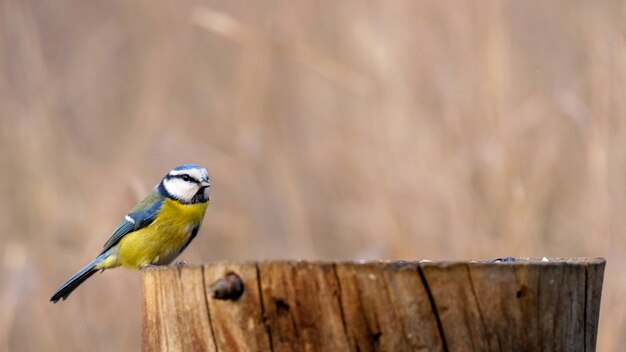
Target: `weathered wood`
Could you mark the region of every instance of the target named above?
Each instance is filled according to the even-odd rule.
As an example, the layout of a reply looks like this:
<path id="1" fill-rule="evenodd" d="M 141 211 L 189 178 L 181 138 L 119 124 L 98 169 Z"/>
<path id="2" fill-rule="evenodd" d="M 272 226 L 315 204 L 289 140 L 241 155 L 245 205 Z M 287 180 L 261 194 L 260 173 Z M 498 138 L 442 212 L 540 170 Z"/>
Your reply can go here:
<path id="1" fill-rule="evenodd" d="M 237 274 L 244 284 L 243 294 L 235 301 L 214 299 L 208 293 L 205 298 L 210 312 L 215 342 L 218 347 L 219 351 L 270 351 L 270 344 L 267 327 L 264 321 L 264 312 L 258 288 L 259 286 L 257 267 L 255 263 L 234 264 L 226 263 L 218 263 L 204 266 L 204 281 L 207 286 L 232 272 Z"/>
<path id="2" fill-rule="evenodd" d="M 348 350 L 348 344 L 342 319 L 341 302 L 339 298 L 339 290 L 333 264 L 293 262 L 284 263 L 280 262 L 259 263 L 261 288 L 268 326 L 272 341 L 272 347 L 274 351 L 341 351 Z"/>
<path id="3" fill-rule="evenodd" d="M 217 351 L 212 331 L 210 317 L 206 301 L 206 292 L 201 267 L 172 267 L 168 268 L 157 268 L 144 271 L 143 280 L 143 351 L 160 351 Z"/>
<path id="4" fill-rule="evenodd" d="M 474 262 L 434 263 L 429 262 L 323 263 L 296 262 L 214 263 L 199 267 L 179 267 L 148 269 L 144 271 L 143 350 L 194 351 L 522 351 L 594 351 L 596 341 L 600 299 L 605 261 L 601 259 L 551 259 L 547 262 L 539 260 L 523 260 L 513 263 L 478 263 Z M 209 287 L 231 273 L 235 274 L 243 283 L 244 291 L 230 300 L 213 298 Z"/>
<path id="5" fill-rule="evenodd" d="M 605 260 L 597 260 L 586 263 L 586 295 L 585 306 L 586 310 L 585 329 L 585 346 L 587 351 L 595 351 L 596 346 L 600 309 L 600 304 L 603 281 L 604 276 Z"/>
<path id="6" fill-rule="evenodd" d="M 443 348 L 436 321 L 427 293 L 424 287 L 415 263 L 391 264 L 366 264 L 345 263 L 337 265 L 337 273 L 341 287 L 341 295 L 347 329 L 351 350 L 366 351 L 378 350 L 391 351 L 439 351 Z"/>
<path id="7" fill-rule="evenodd" d="M 595 350 L 603 270 L 605 263 L 604 259 L 580 260 L 552 260 L 548 262 L 534 261 L 525 261 L 514 263 L 457 263 L 445 264 L 425 263 L 421 265 L 437 308 L 449 350 L 511 351 L 536 351 L 540 350 L 561 351 Z"/>

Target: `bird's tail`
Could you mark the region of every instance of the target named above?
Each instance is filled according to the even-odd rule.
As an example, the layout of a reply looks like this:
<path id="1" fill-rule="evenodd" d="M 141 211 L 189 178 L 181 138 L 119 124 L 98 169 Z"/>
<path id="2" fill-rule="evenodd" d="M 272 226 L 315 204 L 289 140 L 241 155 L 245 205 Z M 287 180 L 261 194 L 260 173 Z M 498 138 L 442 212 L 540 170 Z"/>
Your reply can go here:
<path id="1" fill-rule="evenodd" d="M 61 299 L 65 300 L 75 289 L 100 269 L 95 267 L 109 255 L 107 251 L 99 256 L 82 269 L 61 285 L 53 295 L 50 300 L 51 302 L 56 303 Z"/>

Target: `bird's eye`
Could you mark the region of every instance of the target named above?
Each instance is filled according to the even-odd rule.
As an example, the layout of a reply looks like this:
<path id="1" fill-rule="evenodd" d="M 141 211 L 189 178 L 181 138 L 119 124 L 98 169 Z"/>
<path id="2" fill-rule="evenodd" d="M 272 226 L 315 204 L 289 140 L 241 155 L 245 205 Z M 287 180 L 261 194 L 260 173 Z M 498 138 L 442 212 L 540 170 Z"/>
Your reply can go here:
<path id="1" fill-rule="evenodd" d="M 183 175 L 182 178 L 184 181 L 189 182 L 192 180 L 190 176 L 186 175 Z"/>

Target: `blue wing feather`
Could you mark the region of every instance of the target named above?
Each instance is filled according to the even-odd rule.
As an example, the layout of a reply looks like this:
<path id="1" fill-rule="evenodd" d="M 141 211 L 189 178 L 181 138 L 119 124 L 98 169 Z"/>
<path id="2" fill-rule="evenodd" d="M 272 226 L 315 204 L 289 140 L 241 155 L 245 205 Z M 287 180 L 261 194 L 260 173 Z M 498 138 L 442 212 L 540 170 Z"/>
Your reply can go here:
<path id="1" fill-rule="evenodd" d="M 114 246 L 127 234 L 131 232 L 136 231 L 151 224 L 158 214 L 164 201 L 164 197 L 155 189 L 141 201 L 137 205 L 121 222 L 104 245 L 103 253 L 105 252 Z"/>

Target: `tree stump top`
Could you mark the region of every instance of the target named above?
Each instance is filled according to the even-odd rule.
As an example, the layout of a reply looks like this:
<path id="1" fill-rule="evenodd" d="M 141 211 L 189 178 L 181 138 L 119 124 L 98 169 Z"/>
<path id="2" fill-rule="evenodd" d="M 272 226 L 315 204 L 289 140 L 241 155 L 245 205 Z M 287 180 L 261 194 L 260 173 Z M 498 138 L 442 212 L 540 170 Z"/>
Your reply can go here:
<path id="1" fill-rule="evenodd" d="M 469 262 L 392 261 L 342 262 L 270 261 L 238 263 L 220 262 L 194 266 L 151 268 L 143 271 L 143 350 L 262 351 L 420 351 L 461 351 L 556 350 L 579 351 L 595 349 L 601 290 L 605 260 L 600 258 L 538 258 L 496 263 L 483 261 Z"/>

